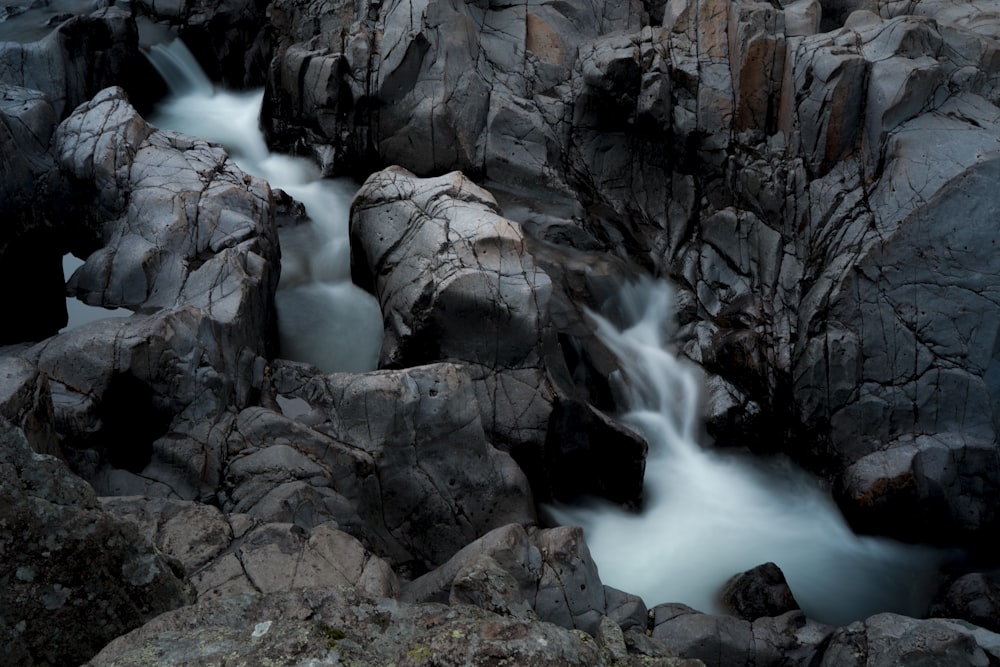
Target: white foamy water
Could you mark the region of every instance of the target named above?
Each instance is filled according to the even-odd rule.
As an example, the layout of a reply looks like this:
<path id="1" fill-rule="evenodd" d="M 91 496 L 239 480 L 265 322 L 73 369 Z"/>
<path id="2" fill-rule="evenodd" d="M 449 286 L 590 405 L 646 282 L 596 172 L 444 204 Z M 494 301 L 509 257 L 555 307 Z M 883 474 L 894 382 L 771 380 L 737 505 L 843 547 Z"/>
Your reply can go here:
<path id="1" fill-rule="evenodd" d="M 558 523 L 581 525 L 604 584 L 641 595 L 648 605 L 680 601 L 708 614 L 722 612 L 717 593 L 731 576 L 771 560 L 781 568 L 801 608 L 813 619 L 840 625 L 884 611 L 923 615 L 943 553 L 882 538 L 855 536 L 829 495 L 806 473 L 785 462 L 761 463 L 750 458 L 703 450 L 699 445 L 699 387 L 694 370 L 667 350 L 672 294 L 668 285 L 651 281 L 625 288 L 621 304 L 629 323 L 622 329 L 595 315 L 599 336 L 621 358 L 624 377 L 616 379 L 629 409 L 622 419 L 646 437 L 649 445 L 644 487 L 645 507 L 641 514 L 631 514 L 605 504 L 550 508 Z"/>
<path id="2" fill-rule="evenodd" d="M 173 94 L 158 107 L 150 120 L 154 125 L 223 144 L 242 170 L 267 180 L 272 187 L 280 188 L 303 204 L 313 224 L 281 229 L 282 273 L 276 300 L 282 357 L 312 363 L 322 370 L 360 372 L 375 369 L 383 334 L 381 313 L 375 298 L 350 282 L 350 256 L 348 226 L 350 203 L 356 188 L 349 179 L 324 179 L 311 160 L 270 153 L 257 123 L 264 91 L 232 92 L 215 89 L 181 41 L 176 40 L 167 45 L 152 46 L 149 59 L 164 78 Z"/>

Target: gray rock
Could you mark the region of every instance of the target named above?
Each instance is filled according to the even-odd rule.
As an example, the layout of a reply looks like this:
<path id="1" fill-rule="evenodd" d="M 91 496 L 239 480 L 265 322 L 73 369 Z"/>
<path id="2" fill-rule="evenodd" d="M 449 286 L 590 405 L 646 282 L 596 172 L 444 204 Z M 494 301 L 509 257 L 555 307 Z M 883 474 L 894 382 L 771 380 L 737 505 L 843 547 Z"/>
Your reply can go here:
<path id="1" fill-rule="evenodd" d="M 998 635 L 962 622 L 939 619 L 917 620 L 892 614 L 879 614 L 864 621 L 851 624 L 834 632 L 819 664 L 824 667 L 828 665 L 868 665 L 872 666 L 938 664 L 961 665 L 988 665 L 995 661 Z"/>
<path id="2" fill-rule="evenodd" d="M 707 665 L 728 665 L 743 664 L 766 665 L 807 665 L 818 659 L 833 628 L 808 620 L 800 611 L 792 611 L 780 616 L 761 618 L 753 622 L 731 616 L 704 615 L 678 603 L 655 606 L 652 637 L 666 643 L 677 656 L 700 659 Z"/>
<path id="3" fill-rule="evenodd" d="M 998 591 L 996 573 L 977 573 L 964 574 L 951 582 L 939 592 L 931 606 L 929 615 L 935 617 L 961 619 L 980 626 L 994 632 L 1000 632 L 1000 591 Z"/>
<path id="4" fill-rule="evenodd" d="M 115 497 L 101 499 L 104 510 L 132 523 L 181 568 L 201 599 L 211 599 L 251 592 L 275 592 L 303 588 L 338 587 L 354 586 L 373 596 L 395 597 L 399 587 L 396 577 L 387 563 L 367 550 L 354 538 L 328 524 L 316 526 L 308 530 L 297 525 L 280 523 L 264 523 L 244 515 L 225 515 L 214 507 L 191 502 L 160 498 Z"/>
<path id="5" fill-rule="evenodd" d="M 330 502 L 316 514 L 333 520 L 397 565 L 416 560 L 422 568 L 442 563 L 465 545 L 494 528 L 513 522 L 526 524 L 534 521 L 534 508 L 525 477 L 510 457 L 489 445 L 472 382 L 460 365 L 440 364 L 365 374 L 322 374 L 304 365 L 276 361 L 271 367 L 267 394 L 304 400 L 311 409 L 302 423 L 262 408 L 249 408 L 241 413 L 228 446 L 234 455 L 227 471 L 225 509 L 253 513 L 272 521 L 277 517 L 260 514 L 267 508 L 260 503 L 277 485 L 296 480 L 310 484 Z"/>
<path id="6" fill-rule="evenodd" d="M 76 16 L 60 25 L 41 40 L 23 44 L 15 42 L 0 42 L 0 83 L 42 91 L 58 118 L 63 118 L 78 105 L 88 100 L 104 87 L 117 84 L 140 90 L 140 86 L 134 86 L 141 78 L 145 61 L 138 48 L 138 31 L 130 13 L 118 7 L 107 7 L 87 16 Z"/>
<path id="7" fill-rule="evenodd" d="M 762 617 L 773 617 L 800 609 L 780 569 L 773 563 L 766 563 L 735 576 L 726 583 L 722 592 L 723 602 L 733 609 L 738 616 L 750 621 L 754 621 Z"/>
<path id="8" fill-rule="evenodd" d="M 1 356 L 0 361 L 0 417 L 21 429 L 36 453 L 60 457 L 61 453 L 55 428 L 51 394 L 46 378 L 38 372 L 37 368 L 25 360 L 15 357 Z"/>
<path id="9" fill-rule="evenodd" d="M 0 552 L 4 554 L 0 567 L 0 639 L 5 647 L 6 665 L 79 664 L 94 655 L 104 644 L 161 613 L 191 602 L 191 596 L 157 551 L 130 524 L 117 520 L 101 508 L 90 486 L 72 474 L 61 460 L 33 452 L 21 430 L 2 420 L 0 431 Z"/>
<path id="10" fill-rule="evenodd" d="M 448 600 L 450 591 L 465 570 L 476 567 L 479 558 L 485 555 L 513 577 L 520 587 L 520 593 L 540 619 L 568 628 L 578 628 L 592 634 L 596 632 L 603 617 L 612 615 L 627 623 L 628 616 L 622 613 L 622 593 L 613 592 L 611 605 L 579 527 L 561 527 L 538 531 L 530 535 L 520 526 L 510 525 L 493 531 L 462 549 L 446 563 L 403 587 L 401 599 L 416 602 Z"/>
<path id="11" fill-rule="evenodd" d="M 528 619 L 537 618 L 533 610 L 521 594 L 519 583 L 514 576 L 487 554 L 479 554 L 474 557 L 460 569 L 453 582 L 448 602 L 452 606 L 459 604 L 469 604 L 497 614 Z"/>
<path id="12" fill-rule="evenodd" d="M 308 664 L 425 665 L 491 664 L 512 659 L 521 664 L 560 667 L 571 665 L 694 665 L 662 655 L 657 659 L 638 656 L 623 662 L 597 645 L 590 636 L 546 623 L 493 614 L 468 605 L 451 608 L 436 604 L 412 604 L 370 597 L 351 589 L 329 588 L 266 594 L 249 594 L 202 602 L 177 613 L 165 614 L 142 628 L 113 642 L 89 663 L 92 667 L 119 665 L 202 665 L 224 661 L 233 665 L 255 665 L 265 661 L 277 664 Z"/>

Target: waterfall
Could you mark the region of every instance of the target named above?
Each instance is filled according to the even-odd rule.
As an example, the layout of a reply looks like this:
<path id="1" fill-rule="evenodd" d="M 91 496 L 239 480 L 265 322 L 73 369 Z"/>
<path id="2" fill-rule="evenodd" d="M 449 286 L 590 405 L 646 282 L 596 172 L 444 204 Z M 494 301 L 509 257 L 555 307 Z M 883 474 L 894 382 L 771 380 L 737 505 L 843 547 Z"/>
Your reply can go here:
<path id="1" fill-rule="evenodd" d="M 177 38 L 167 45 L 153 45 L 147 55 L 172 92 L 149 120 L 155 125 L 222 144 L 242 170 L 266 180 L 274 187 L 282 189 L 304 205 L 312 223 L 279 229 L 282 252 L 282 274 L 276 298 L 281 357 L 313 363 L 323 371 L 363 372 L 376 368 L 383 332 L 381 313 L 376 299 L 350 282 L 349 209 L 356 186 L 348 179 L 324 179 L 311 160 L 270 153 L 258 127 L 263 90 L 235 93 L 214 88 L 183 43 Z"/>
<path id="2" fill-rule="evenodd" d="M 721 612 L 718 590 L 730 576 L 770 560 L 780 566 L 804 612 L 816 620 L 840 625 L 884 610 L 916 615 L 923 613 L 931 581 L 943 556 L 939 551 L 852 533 L 830 497 L 813 478 L 784 461 L 760 461 L 699 447 L 699 384 L 695 370 L 668 350 L 672 295 L 668 286 L 650 281 L 625 287 L 620 305 L 626 324 L 621 328 L 594 314 L 599 336 L 621 359 L 623 376 L 612 379 L 628 409 L 622 419 L 645 436 L 650 446 L 646 467 L 645 510 L 638 516 L 598 502 L 584 506 L 547 508 L 560 523 L 582 525 L 605 584 L 641 595 L 647 603 L 682 602 L 705 612 Z M 310 361 L 326 371 L 374 369 L 382 334 L 381 314 L 373 298 L 349 282 L 348 209 L 354 186 L 350 182 L 324 179 L 309 161 L 269 153 L 257 126 L 262 92 L 236 93 L 214 90 L 178 40 L 168 46 L 152 49 L 149 56 L 174 92 L 151 120 L 156 125 L 223 143 L 243 170 L 262 177 L 302 201 L 314 224 L 281 230 L 282 276 L 277 298 L 283 357 Z"/>
<path id="3" fill-rule="evenodd" d="M 918 616 L 926 612 L 932 584 L 944 554 L 930 548 L 907 545 L 883 538 L 855 536 L 829 495 L 812 477 L 786 461 L 761 461 L 728 453 L 708 451 L 698 445 L 699 387 L 695 370 L 668 350 L 672 294 L 668 285 L 649 280 L 624 288 L 620 305 L 626 326 L 619 328 L 603 317 L 593 315 L 599 337 L 621 359 L 622 377 L 612 379 L 627 408 L 622 420 L 647 438 L 649 446 L 644 486 L 645 508 L 638 516 L 605 504 L 549 508 L 557 522 L 584 526 L 586 540 L 605 584 L 641 595 L 648 605 L 678 601 L 710 614 L 722 612 L 718 595 L 722 585 L 733 575 L 771 560 L 781 568 L 801 608 L 814 620 L 840 625 L 886 610 Z"/>

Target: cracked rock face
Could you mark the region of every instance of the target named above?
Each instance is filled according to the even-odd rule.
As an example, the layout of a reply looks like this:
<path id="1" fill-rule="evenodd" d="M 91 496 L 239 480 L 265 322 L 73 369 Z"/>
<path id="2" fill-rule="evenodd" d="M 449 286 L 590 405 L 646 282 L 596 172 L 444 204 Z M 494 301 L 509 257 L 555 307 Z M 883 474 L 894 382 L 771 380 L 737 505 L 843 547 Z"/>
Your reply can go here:
<path id="1" fill-rule="evenodd" d="M 274 362 L 267 391 L 285 400 L 297 399 L 307 404 L 309 412 L 294 420 L 264 408 L 248 408 L 239 414 L 228 447 L 232 455 L 226 470 L 223 507 L 228 511 L 246 512 L 270 521 L 294 521 L 301 524 L 333 520 L 396 565 L 412 563 L 420 571 L 443 562 L 466 544 L 501 524 L 534 522 L 534 508 L 525 476 L 508 455 L 495 449 L 486 438 L 472 381 L 462 367 L 450 364 L 434 364 L 402 370 L 360 374 L 321 374 L 300 364 Z"/>
<path id="2" fill-rule="evenodd" d="M 986 665 L 1000 654 L 996 635 L 961 622 L 879 615 L 844 628 L 823 627 L 753 591 L 738 602 L 748 619 L 702 615 L 680 605 L 659 605 L 648 637 L 646 607 L 637 597 L 603 586 L 578 529 L 538 530 L 528 484 L 543 498 L 594 491 L 622 503 L 639 504 L 645 445 L 608 418 L 615 361 L 593 340 L 581 308 L 601 302 L 613 266 L 632 264 L 673 278 L 680 288 L 678 349 L 708 370 L 712 427 L 719 441 L 787 452 L 828 475 L 857 526 L 917 538 L 985 544 L 998 525 L 996 211 L 1000 125 L 1000 13 L 996 0 L 601 1 L 524 3 L 280 0 L 146 4 L 151 15 L 177 23 L 228 82 L 268 82 L 262 121 L 271 144 L 315 155 L 328 173 L 373 173 L 353 206 L 354 276 L 381 301 L 387 334 L 378 373 L 334 376 L 272 357 L 278 256 L 273 198 L 267 185 L 237 170 L 218 146 L 150 127 L 115 85 L 133 76 L 137 30 L 127 10 L 115 7 L 72 20 L 38 44 L 0 45 L 1 260 L 52 268 L 27 299 L 49 295 L 49 316 L 0 338 L 0 414 L 23 428 L 34 451 L 66 456 L 105 500 L 72 483 L 46 540 L 61 550 L 83 525 L 102 532 L 108 511 L 133 523 L 112 541 L 133 563 L 111 599 L 140 606 L 136 620 L 160 608 L 128 589 L 142 572 L 166 573 L 152 548 L 125 545 L 145 534 L 202 597 L 201 605 L 167 616 L 109 647 L 94 664 L 198 664 L 225 652 L 227 661 L 355 659 L 402 664 L 521 657 L 530 664 L 679 663 L 667 650 L 711 664 L 918 664 L 923 659 Z M 8 589 L 53 613 L 117 614 L 93 593 L 18 560 L 7 581 L 50 586 L 42 592 Z M 133 309 L 129 319 L 99 322 L 59 335 L 57 259 L 67 249 L 87 259 L 68 287 L 90 304 Z M 970 577 L 957 580 L 940 607 L 979 621 L 995 596 L 991 584 Z M 71 647 L 35 639 L 25 618 L 9 638 L 21 663 L 53 650 L 85 661 L 110 634 Z M 66 472 L 50 458 L 29 455 L 12 469 L 27 497 Z M 3 531 L 6 553 L 23 551 L 18 532 Z M 595 642 L 545 622 L 592 633 Z"/>
<path id="3" fill-rule="evenodd" d="M 628 253 L 678 281 L 684 305 L 681 348 L 719 377 L 739 431 L 717 433 L 723 442 L 748 438 L 754 448 L 782 450 L 831 475 L 854 521 L 870 529 L 927 539 L 900 517 L 916 502 L 934 540 L 974 540 L 996 523 L 997 465 L 994 398 L 991 221 L 998 112 L 996 2 L 865 2 L 678 0 L 668 3 L 605 3 L 595 12 L 542 2 L 519 6 L 392 3 L 339 10 L 337 30 L 317 32 L 305 18 L 335 15 L 317 4 L 295 4 L 281 19 L 293 44 L 274 61 L 264 119 L 272 140 L 282 145 L 325 146 L 340 157 L 395 163 L 423 176 L 460 168 L 512 191 L 573 193 L 574 229 L 606 229 L 607 249 Z M 358 264 L 376 275 L 389 329 L 383 362 L 398 363 L 408 352 L 448 338 L 450 329 L 426 308 L 442 295 L 418 292 L 409 279 L 435 262 L 429 238 L 422 259 L 392 257 L 403 228 L 378 209 L 386 240 L 356 228 L 355 239 L 370 255 Z M 541 206 L 521 214 L 527 229 L 543 229 L 547 240 L 580 245 L 541 218 L 553 215 Z M 368 183 L 393 191 L 406 181 L 396 169 Z M 423 359 L 445 356 L 431 349 Z"/>
<path id="4" fill-rule="evenodd" d="M 588 635 L 549 624 L 494 614 L 471 606 L 420 605 L 368 597 L 354 590 L 335 589 L 307 589 L 263 595 L 249 594 L 201 603 L 175 614 L 165 614 L 138 631 L 115 641 L 89 663 L 92 667 L 119 665 L 197 665 L 223 660 L 232 665 L 324 663 L 350 663 L 374 665 L 474 664 L 484 665 L 507 661 L 541 666 L 651 664 L 640 656 L 622 661 Z M 668 667 L 701 664 L 662 656 L 654 663 Z"/>

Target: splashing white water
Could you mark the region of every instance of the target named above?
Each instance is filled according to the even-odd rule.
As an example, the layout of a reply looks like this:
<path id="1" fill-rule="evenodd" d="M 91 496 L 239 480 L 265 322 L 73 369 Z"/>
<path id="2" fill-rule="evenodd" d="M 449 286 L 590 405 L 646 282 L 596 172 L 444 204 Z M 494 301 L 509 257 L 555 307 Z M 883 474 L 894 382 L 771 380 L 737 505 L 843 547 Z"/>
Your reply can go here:
<path id="1" fill-rule="evenodd" d="M 827 623 L 842 624 L 888 610 L 915 616 L 925 612 L 930 585 L 942 557 L 940 552 L 880 538 L 855 536 L 829 496 L 805 473 L 786 462 L 759 463 L 744 457 L 704 450 L 698 445 L 699 387 L 694 370 L 667 350 L 672 294 L 668 285 L 650 281 L 626 287 L 621 298 L 627 326 L 620 329 L 604 318 L 594 315 L 600 337 L 620 359 L 625 378 L 616 378 L 629 410 L 622 419 L 646 437 L 649 445 L 644 487 L 645 507 L 641 514 L 631 514 L 605 504 L 550 508 L 559 523 L 582 525 L 592 554 L 605 584 L 641 595 L 647 603 L 682 602 L 707 613 L 722 613 L 718 595 L 723 584 L 733 575 L 769 561 L 777 564 L 783 571 L 795 597 L 808 616 Z"/>
<path id="2" fill-rule="evenodd" d="M 242 170 L 267 180 L 273 187 L 282 189 L 303 204 L 313 224 L 280 229 L 282 252 L 282 274 L 276 300 L 282 357 L 313 363 L 322 370 L 360 372 L 376 368 L 383 333 L 381 313 L 375 298 L 350 282 L 349 209 L 355 186 L 347 179 L 324 179 L 310 160 L 270 153 L 257 124 L 263 91 L 237 93 L 216 90 L 180 40 L 150 48 L 149 58 L 173 94 L 159 106 L 151 121 L 154 125 L 223 144 Z"/>

